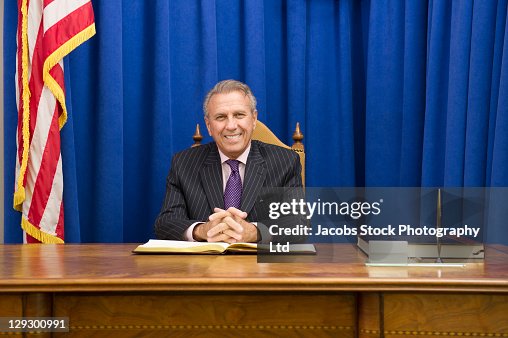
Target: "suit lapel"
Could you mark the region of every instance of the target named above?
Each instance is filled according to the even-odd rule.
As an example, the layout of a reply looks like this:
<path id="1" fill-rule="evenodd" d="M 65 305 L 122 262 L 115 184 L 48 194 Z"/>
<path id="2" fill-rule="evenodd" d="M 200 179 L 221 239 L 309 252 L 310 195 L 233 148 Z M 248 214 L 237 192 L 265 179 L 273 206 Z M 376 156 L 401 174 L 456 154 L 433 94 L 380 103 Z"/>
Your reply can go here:
<path id="1" fill-rule="evenodd" d="M 251 149 L 247 161 L 244 180 L 242 197 L 241 210 L 250 213 L 250 212 L 254 205 L 265 180 L 266 174 L 265 162 L 259 150 L 258 144 L 254 141 L 251 142 Z"/>
<path id="2" fill-rule="evenodd" d="M 220 158 L 216 144 L 214 143 L 209 145 L 211 149 L 200 170 L 200 175 L 202 186 L 205 192 L 212 213 L 215 207 L 224 208 L 223 191 L 223 183 L 221 163 Z"/>

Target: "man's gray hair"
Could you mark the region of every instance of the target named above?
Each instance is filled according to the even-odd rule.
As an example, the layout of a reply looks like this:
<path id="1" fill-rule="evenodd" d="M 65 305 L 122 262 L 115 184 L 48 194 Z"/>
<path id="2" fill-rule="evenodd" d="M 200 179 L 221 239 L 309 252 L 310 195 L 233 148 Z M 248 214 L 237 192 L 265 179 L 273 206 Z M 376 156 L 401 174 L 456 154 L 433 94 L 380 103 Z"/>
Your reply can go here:
<path id="1" fill-rule="evenodd" d="M 256 111 L 257 101 L 251 90 L 248 85 L 236 80 L 229 79 L 221 81 L 214 86 L 207 94 L 204 100 L 203 106 L 203 110 L 206 118 L 208 114 L 207 106 L 212 97 L 216 94 L 227 94 L 233 92 L 241 92 L 250 99 L 251 112 Z"/>

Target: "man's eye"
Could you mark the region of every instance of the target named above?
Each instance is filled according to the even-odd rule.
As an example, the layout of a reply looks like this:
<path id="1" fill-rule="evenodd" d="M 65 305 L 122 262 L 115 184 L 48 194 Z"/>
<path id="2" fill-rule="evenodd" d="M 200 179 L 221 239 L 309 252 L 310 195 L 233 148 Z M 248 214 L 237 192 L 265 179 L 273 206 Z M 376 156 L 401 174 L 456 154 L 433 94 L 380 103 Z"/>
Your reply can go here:
<path id="1" fill-rule="evenodd" d="M 223 121 L 225 118 L 225 116 L 217 116 L 216 119 L 218 121 Z"/>
<path id="2" fill-rule="evenodd" d="M 235 113 L 235 118 L 240 119 L 244 118 L 246 115 L 247 114 L 241 113 L 237 113 L 236 115 Z"/>

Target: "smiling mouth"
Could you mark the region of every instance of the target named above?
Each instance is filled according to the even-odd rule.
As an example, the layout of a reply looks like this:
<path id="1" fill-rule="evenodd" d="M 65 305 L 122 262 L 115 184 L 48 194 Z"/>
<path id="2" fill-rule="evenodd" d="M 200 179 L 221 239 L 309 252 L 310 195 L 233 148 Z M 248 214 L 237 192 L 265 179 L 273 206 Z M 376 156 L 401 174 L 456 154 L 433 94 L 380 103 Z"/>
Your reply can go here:
<path id="1" fill-rule="evenodd" d="M 224 137 L 229 140 L 235 140 L 240 138 L 242 134 L 236 134 L 234 135 L 225 135 Z"/>

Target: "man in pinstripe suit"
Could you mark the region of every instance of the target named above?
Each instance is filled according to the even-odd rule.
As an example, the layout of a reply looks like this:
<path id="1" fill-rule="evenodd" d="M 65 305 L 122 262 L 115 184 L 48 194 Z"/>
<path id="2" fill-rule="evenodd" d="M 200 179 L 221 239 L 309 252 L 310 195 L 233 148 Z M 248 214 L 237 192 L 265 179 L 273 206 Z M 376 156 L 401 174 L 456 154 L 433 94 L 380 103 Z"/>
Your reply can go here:
<path id="1" fill-rule="evenodd" d="M 262 224 L 257 222 L 266 207 L 260 197 L 261 189 L 267 187 L 301 187 L 301 168 L 298 155 L 290 150 L 256 141 L 251 139 L 257 120 L 256 99 L 247 85 L 235 80 L 220 81 L 207 95 L 203 105 L 207 129 L 214 142 L 177 153 L 173 158 L 167 181 L 166 195 L 160 212 L 155 223 L 155 235 L 160 239 L 187 240 L 191 241 L 254 242 L 269 236 L 266 231 L 261 230 Z M 241 207 L 230 207 L 224 210 L 226 184 L 235 169 L 228 164 L 230 159 L 238 161 L 238 169 L 241 180 Z"/>

